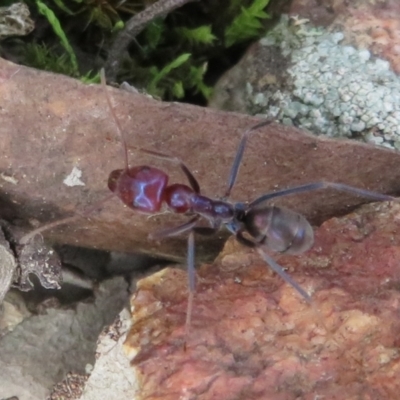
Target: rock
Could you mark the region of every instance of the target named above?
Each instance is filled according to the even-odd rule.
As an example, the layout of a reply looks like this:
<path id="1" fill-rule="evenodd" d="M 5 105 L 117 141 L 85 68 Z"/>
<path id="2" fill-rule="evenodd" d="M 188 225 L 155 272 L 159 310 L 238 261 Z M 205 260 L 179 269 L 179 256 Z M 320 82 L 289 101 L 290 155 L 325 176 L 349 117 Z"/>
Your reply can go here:
<path id="1" fill-rule="evenodd" d="M 85 384 L 88 378 L 87 374 L 68 373 L 66 377 L 63 381 L 59 383 L 53 388 L 52 392 L 48 398 L 48 400 L 74 399 L 78 399 L 81 395 Z"/>
<path id="2" fill-rule="evenodd" d="M 27 308 L 24 300 L 19 291 L 15 290 L 10 290 L 6 295 L 3 301 L 1 306 L 0 319 L 0 338 L 11 331 L 19 324 L 25 319 L 31 315 Z"/>
<path id="3" fill-rule="evenodd" d="M 364 5 L 335 8 L 337 18 L 328 27 L 322 27 L 315 13 L 312 19 L 313 23 L 302 17 L 308 16 L 310 1 L 301 3 L 294 0 L 291 9 L 300 11 L 290 18 L 285 16 L 257 43 L 251 47 L 239 63 L 224 75 L 217 84 L 209 106 L 219 109 L 263 115 L 269 118 L 274 118 L 287 125 L 296 126 L 318 135 L 322 134 L 331 137 L 347 137 L 395 149 L 400 149 L 400 98 L 398 94 L 400 87 L 400 79 L 397 75 L 398 69 L 394 60 L 400 36 L 400 26 L 382 7 L 381 3 Z M 375 30 L 386 32 L 386 27 L 390 27 L 388 36 L 379 46 L 388 48 L 377 53 L 381 58 L 373 57 L 376 42 L 372 37 L 369 41 L 361 39 Z M 392 3 L 392 8 L 397 10 L 398 6 Z M 377 7 L 379 12 L 373 13 Z"/>
<path id="4" fill-rule="evenodd" d="M 118 400 L 122 398 L 130 399 L 134 399 L 138 389 L 138 382 L 133 369 L 130 366 L 129 360 L 123 349 L 123 344 L 127 334 L 131 325 L 131 317 L 128 311 L 124 309 L 110 328 L 104 331 L 99 338 L 97 349 L 97 359 L 89 379 L 86 384 L 80 400 L 96 400 L 100 398 L 105 398 L 108 400 Z"/>
<path id="5" fill-rule="evenodd" d="M 183 223 L 185 217 L 170 214 L 147 216 L 125 208 L 117 198 L 105 201 L 110 194 L 107 188 L 107 179 L 110 172 L 124 165 L 120 140 L 108 109 L 103 89 L 98 85 L 84 85 L 74 79 L 26 68 L 0 59 L 0 107 L 1 111 L 0 140 L 2 144 L 0 162 L 0 212 L 2 217 L 16 226 L 29 230 L 51 221 L 70 216 L 75 219 L 68 224 L 42 233 L 46 240 L 63 244 L 126 252 L 139 252 L 180 261 L 186 258 L 186 238 L 179 237 L 153 242 L 148 240 L 148 233 Z M 304 134 L 295 128 L 272 124 L 254 133 L 249 142 L 232 199 L 244 201 L 250 200 L 268 191 L 320 180 L 336 181 L 340 175 L 345 183 L 384 193 L 395 193 L 399 190 L 400 174 L 400 155 L 385 149 L 378 149 L 347 141 L 337 142 Z M 166 104 L 139 94 L 108 88 L 119 119 L 128 136 L 128 144 L 145 147 L 179 156 L 186 162 L 201 184 L 202 193 L 215 198 L 223 193 L 241 134 L 257 122 L 257 118 L 173 103 Z M 365 200 L 329 191 L 290 197 L 276 202 L 299 211 L 317 223 Z M 197 256 L 199 261 L 212 259 L 218 252 L 227 234 L 222 232 L 218 236 L 197 238 Z M 171 183 L 186 182 L 177 167 L 142 154 L 135 153 L 129 156 L 133 165 L 150 164 L 167 170 Z M 82 171 L 80 179 L 86 186 L 67 186 L 63 182 L 75 167 Z M 102 208 L 100 212 L 90 214 L 89 218 L 78 218 L 77 213 L 88 211 L 91 207 Z"/>
<path id="6" fill-rule="evenodd" d="M 96 353 L 96 361 L 91 372 L 86 384 L 83 381 L 79 390 L 83 392 L 82 395 L 77 397 L 81 400 L 95 400 L 104 397 L 108 400 L 118 400 L 122 398 L 129 398 L 134 399 L 140 389 L 140 385 L 138 380 L 138 376 L 131 367 L 129 358 L 124 348 L 124 343 L 132 324 L 132 319 L 131 314 L 127 309 L 123 309 L 112 325 L 103 330 L 99 338 Z M 137 284 L 141 282 L 145 276 L 153 271 L 148 270 L 144 273 L 137 272 L 131 276 L 130 291 L 132 292 L 137 289 Z"/>
<path id="7" fill-rule="evenodd" d="M 24 246 L 19 246 L 18 257 L 20 267 L 17 282 L 18 288 L 23 291 L 27 291 L 32 290 L 34 286 L 30 278 L 31 274 L 36 275 L 43 287 L 47 289 L 60 289 L 62 282 L 62 265 L 58 255 L 52 247 L 46 244 L 41 236 L 37 235 Z"/>
<path id="8" fill-rule="evenodd" d="M 301 18 L 307 18 L 314 24 L 327 27 L 331 30 L 339 30 L 345 33 L 345 44 L 350 44 L 362 48 L 370 50 L 373 54 L 390 62 L 391 67 L 396 73 L 400 73 L 400 56 L 398 50 L 400 38 L 400 23 L 397 17 L 400 12 L 400 8 L 399 3 L 395 0 L 387 0 L 376 2 L 366 2 L 362 0 L 357 0 L 350 2 L 343 0 L 336 0 L 332 2 L 320 2 L 313 0 L 293 0 L 286 12 L 292 15 L 297 15 Z"/>
<path id="9" fill-rule="evenodd" d="M 45 315 L 34 315 L 24 320 L 0 340 L 0 384 L 2 397 L 16 396 L 21 400 L 44 400 L 50 393 L 51 388 L 71 371 L 80 374 L 85 374 L 85 368 L 87 364 L 94 364 L 96 341 L 102 329 L 113 321 L 124 305 L 128 295 L 126 282 L 121 278 L 115 278 L 101 284 L 95 295 L 94 303 L 81 303 L 74 309 L 61 309 L 47 308 Z"/>
<path id="10" fill-rule="evenodd" d="M 1 309 L 1 305 L 5 296 L 9 289 L 14 278 L 15 271 L 17 265 L 9 244 L 5 237 L 1 225 L 0 227 L 0 311 Z"/>
<path id="11" fill-rule="evenodd" d="M 17 2 L 7 7 L 0 7 L 0 40 L 12 36 L 23 36 L 29 34 L 34 28 L 34 23 L 30 16 L 30 11 L 28 7 L 25 3 Z"/>
<path id="12" fill-rule="evenodd" d="M 396 203 L 377 203 L 361 207 L 357 212 L 325 222 L 315 233 L 315 246 L 303 256 L 280 256 L 275 258 L 298 283 L 313 296 L 312 307 L 302 300 L 297 292 L 272 273 L 256 253 L 230 240 L 214 264 L 204 265 L 199 270 L 190 334 L 185 338 L 187 291 L 186 273 L 169 268 L 138 282 L 138 291 L 131 299 L 132 325 L 124 344 L 130 363 L 124 361 L 124 376 L 131 376 L 130 389 L 117 390 L 111 398 L 125 398 L 128 392 L 130 398 L 143 400 L 188 398 L 209 399 L 236 399 L 244 394 L 246 398 L 280 400 L 325 398 L 350 399 L 359 397 L 397 399 L 400 386 L 396 373 L 400 367 L 398 332 L 400 328 L 399 306 L 400 302 L 398 260 L 400 256 L 400 239 L 398 235 L 400 220 L 400 205 Z M 120 368 L 122 364 L 116 364 L 108 369 Z M 131 394 L 137 389 L 136 398 Z"/>

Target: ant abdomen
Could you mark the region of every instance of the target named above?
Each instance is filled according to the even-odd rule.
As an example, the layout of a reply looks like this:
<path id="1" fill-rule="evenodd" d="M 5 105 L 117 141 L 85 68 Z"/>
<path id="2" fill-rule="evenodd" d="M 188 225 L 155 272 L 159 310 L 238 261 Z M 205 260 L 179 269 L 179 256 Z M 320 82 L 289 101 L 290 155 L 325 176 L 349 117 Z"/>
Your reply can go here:
<path id="1" fill-rule="evenodd" d="M 246 213 L 245 220 L 246 230 L 255 238 L 258 243 L 264 244 L 274 251 L 289 254 L 300 254 L 306 251 L 313 245 L 314 239 L 313 229 L 307 220 L 302 215 L 288 209 L 279 207 L 271 206 L 272 207 L 257 208 L 251 209 Z"/>
<path id="2" fill-rule="evenodd" d="M 164 197 L 164 191 L 168 183 L 168 175 L 157 168 L 145 166 L 139 166 L 126 169 L 115 170 L 110 173 L 108 181 L 108 186 L 111 191 L 120 198 L 124 204 L 133 209 L 146 213 L 152 213 L 160 211 Z"/>

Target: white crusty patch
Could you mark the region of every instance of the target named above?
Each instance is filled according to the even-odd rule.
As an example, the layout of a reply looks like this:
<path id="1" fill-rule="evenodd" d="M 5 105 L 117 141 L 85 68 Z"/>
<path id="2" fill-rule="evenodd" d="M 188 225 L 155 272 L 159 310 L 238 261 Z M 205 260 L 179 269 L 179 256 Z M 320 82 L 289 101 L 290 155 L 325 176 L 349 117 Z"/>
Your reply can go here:
<path id="1" fill-rule="evenodd" d="M 73 168 L 70 174 L 64 179 L 63 183 L 66 185 L 70 187 L 79 186 L 85 186 L 85 183 L 80 179 L 82 175 L 82 171 L 76 167 L 73 167 Z"/>

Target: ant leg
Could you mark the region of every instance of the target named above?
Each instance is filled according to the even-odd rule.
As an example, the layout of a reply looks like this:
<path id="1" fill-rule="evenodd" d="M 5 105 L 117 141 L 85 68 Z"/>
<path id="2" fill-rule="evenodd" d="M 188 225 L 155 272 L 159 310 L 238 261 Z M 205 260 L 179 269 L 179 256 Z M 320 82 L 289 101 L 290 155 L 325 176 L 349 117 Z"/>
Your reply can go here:
<path id="1" fill-rule="evenodd" d="M 286 189 L 275 192 L 267 193 L 259 197 L 250 203 L 248 206 L 250 208 L 257 206 L 274 198 L 294 194 L 302 193 L 319 189 L 330 188 L 368 198 L 378 201 L 385 201 L 396 200 L 397 198 L 389 195 L 385 195 L 375 192 L 363 189 L 360 189 L 349 185 L 338 183 L 334 183 L 322 181 L 321 182 L 317 182 L 298 186 L 291 188 Z"/>
<path id="2" fill-rule="evenodd" d="M 195 193 L 200 194 L 200 185 L 196 179 L 182 160 L 177 157 L 171 156 L 164 153 L 159 152 L 138 147 L 134 146 L 128 146 L 128 147 L 160 159 L 173 162 L 179 164 L 180 167 L 188 180 L 191 187 Z"/>
<path id="3" fill-rule="evenodd" d="M 110 112 L 119 133 L 120 138 L 122 142 L 123 146 L 125 165 L 125 169 L 129 169 L 128 156 L 128 147 L 145 153 L 156 157 L 161 159 L 178 163 L 183 172 L 187 178 L 191 187 L 195 193 L 200 194 L 200 187 L 197 181 L 193 175 L 187 167 L 179 158 L 170 156 L 166 154 L 134 146 L 128 146 L 125 133 L 117 117 L 109 95 L 107 89 L 104 69 L 102 69 L 100 73 L 101 79 L 101 84 L 103 88 Z"/>
<path id="4" fill-rule="evenodd" d="M 68 217 L 62 219 L 47 223 L 37 228 L 22 236 L 19 241 L 20 244 L 23 245 L 27 244 L 33 237 L 43 232 L 62 225 L 73 222 L 81 218 L 87 218 L 91 214 L 97 210 L 101 205 L 109 200 L 114 197 L 114 194 L 111 194 L 99 201 L 93 206 L 89 208 L 85 211 L 81 213 L 77 212 L 76 211 L 76 215 Z"/>
<path id="5" fill-rule="evenodd" d="M 309 294 L 294 280 L 290 277 L 276 261 L 265 252 L 261 246 L 256 246 L 257 251 L 272 270 L 280 276 L 283 280 L 294 288 L 310 305 L 312 300 Z"/>
<path id="6" fill-rule="evenodd" d="M 196 216 L 192 218 L 187 222 L 181 225 L 175 227 L 169 228 L 162 230 L 149 234 L 149 239 L 154 240 L 162 239 L 163 238 L 176 236 L 186 232 L 192 230 L 195 225 L 196 225 L 198 220 L 201 216 L 197 215 Z"/>
<path id="7" fill-rule="evenodd" d="M 195 254 L 194 231 L 193 229 L 199 218 L 199 216 L 196 216 L 190 220 L 186 223 L 179 226 L 161 231 L 150 235 L 152 239 L 164 237 L 169 237 L 177 235 L 185 232 L 190 231 L 188 238 L 187 262 L 188 280 L 188 289 L 189 291 L 187 308 L 185 326 L 185 349 L 186 347 L 186 341 L 188 337 L 191 320 L 192 311 L 193 307 L 193 302 L 195 290 Z"/>
<path id="8" fill-rule="evenodd" d="M 123 153 L 125 165 L 125 169 L 129 169 L 128 154 L 128 150 L 127 145 L 126 136 L 118 119 L 116 115 L 114 107 L 112 105 L 111 99 L 108 92 L 107 88 L 104 68 L 102 68 L 100 72 L 101 83 L 109 109 L 110 113 L 115 124 L 121 140 L 123 147 Z"/>
<path id="9" fill-rule="evenodd" d="M 81 215 L 74 215 L 74 216 L 63 218 L 63 219 L 48 223 L 41 226 L 22 236 L 18 242 L 22 245 L 25 245 L 32 239 L 37 235 L 40 234 L 45 231 L 51 229 L 55 227 L 69 223 L 81 218 Z"/>
<path id="10" fill-rule="evenodd" d="M 262 246 L 244 237 L 241 231 L 237 231 L 235 236 L 238 242 L 248 247 L 255 248 L 260 255 L 273 271 L 279 275 L 283 280 L 294 288 L 307 302 L 311 304 L 312 300 L 306 291 L 294 280 L 290 277 L 276 261 L 265 252 Z"/>
<path id="11" fill-rule="evenodd" d="M 209 236 L 214 234 L 219 231 L 219 230 L 221 226 L 221 221 L 218 220 L 212 224 L 212 227 L 194 227 L 193 230 L 194 232 L 204 236 Z"/>
<path id="12" fill-rule="evenodd" d="M 191 230 L 198 234 L 208 236 L 216 233 L 220 228 L 221 223 L 219 222 L 211 227 L 194 227 L 201 216 L 197 215 L 191 219 L 187 222 L 181 225 L 175 227 L 169 228 L 149 234 L 149 238 L 155 240 L 160 239 L 165 237 L 169 237 L 176 236 Z"/>
<path id="13" fill-rule="evenodd" d="M 186 341 L 189 335 L 189 332 L 193 307 L 193 303 L 195 291 L 195 279 L 196 275 L 195 270 L 195 250 L 194 233 L 195 232 L 191 231 L 188 237 L 187 263 L 188 275 L 188 290 L 189 290 L 186 316 L 185 327 L 185 347 L 186 345 Z"/>
<path id="14" fill-rule="evenodd" d="M 199 216 L 196 216 L 190 220 L 186 223 L 179 226 L 161 231 L 155 233 L 150 235 L 152 239 L 158 239 L 158 238 L 175 236 L 185 232 L 190 231 L 188 238 L 187 262 L 188 280 L 188 289 L 189 291 L 187 308 L 185 326 L 185 349 L 186 347 L 186 341 L 188 337 L 191 320 L 192 311 L 193 307 L 193 302 L 195 290 L 195 254 L 194 231 L 193 229 L 199 218 Z"/>
<path id="15" fill-rule="evenodd" d="M 242 136 L 241 140 L 239 144 L 233 164 L 229 175 L 227 188 L 223 198 L 225 200 L 228 198 L 235 183 L 241 162 L 246 145 L 248 138 L 249 134 L 255 130 L 261 127 L 271 124 L 274 121 L 268 120 L 260 123 L 246 130 Z"/>

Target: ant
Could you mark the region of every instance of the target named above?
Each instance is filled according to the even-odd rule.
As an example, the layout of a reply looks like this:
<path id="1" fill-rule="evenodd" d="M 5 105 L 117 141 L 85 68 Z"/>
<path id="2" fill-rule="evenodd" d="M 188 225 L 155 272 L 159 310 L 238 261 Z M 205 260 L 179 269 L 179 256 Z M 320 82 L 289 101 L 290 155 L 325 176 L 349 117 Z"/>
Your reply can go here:
<path id="1" fill-rule="evenodd" d="M 177 163 L 187 178 L 188 184 L 176 183 L 168 186 L 168 176 L 164 171 L 148 165 L 129 167 L 127 145 L 123 130 L 116 115 L 107 90 L 104 75 L 102 73 L 102 82 L 111 115 L 116 125 L 123 144 L 125 164 L 125 168 L 112 171 L 109 176 L 108 187 L 127 206 L 133 210 L 148 214 L 158 213 L 164 202 L 170 212 L 192 216 L 186 223 L 150 234 L 150 239 L 159 239 L 188 233 L 187 265 L 189 293 L 185 326 L 187 335 L 190 324 L 195 290 L 195 234 L 206 235 L 214 234 L 224 225 L 242 245 L 256 249 L 271 269 L 296 290 L 310 304 L 311 296 L 296 282 L 267 254 L 266 250 L 295 255 L 309 250 L 314 241 L 313 228 L 304 216 L 286 208 L 267 205 L 267 202 L 274 198 L 326 188 L 330 188 L 373 199 L 378 201 L 393 200 L 394 197 L 356 188 L 345 184 L 321 181 L 265 194 L 247 204 L 229 202 L 228 199 L 236 181 L 244 152 L 249 135 L 256 130 L 271 124 L 271 120 L 262 121 L 245 131 L 240 141 L 231 169 L 226 190 L 221 200 L 215 200 L 201 194 L 199 183 L 184 162 L 178 158 L 160 152 L 134 147 L 137 150 L 158 158 Z M 210 227 L 197 226 L 201 218 L 207 219 Z"/>
<path id="2" fill-rule="evenodd" d="M 215 200 L 201 194 L 199 183 L 184 162 L 178 158 L 163 153 L 132 146 L 132 148 L 157 158 L 178 164 L 187 179 L 188 184 L 177 183 L 168 185 L 169 176 L 162 170 L 146 165 L 129 167 L 128 148 L 124 132 L 117 117 L 108 93 L 103 70 L 101 80 L 110 112 L 118 131 L 123 146 L 125 166 L 110 173 L 108 180 L 108 188 L 127 206 L 137 212 L 148 214 L 159 213 L 164 202 L 170 212 L 189 215 L 190 219 L 183 224 L 156 232 L 150 235 L 150 239 L 159 239 L 188 233 L 187 255 L 188 283 L 189 292 L 185 325 L 186 337 L 190 326 L 195 288 L 195 234 L 206 235 L 214 234 L 224 225 L 242 245 L 256 249 L 271 269 L 290 285 L 311 305 L 311 296 L 295 281 L 267 254 L 267 250 L 294 255 L 302 253 L 310 249 L 314 241 L 313 228 L 303 215 L 288 209 L 266 204 L 272 199 L 293 194 L 297 194 L 325 188 L 330 188 L 379 201 L 395 200 L 395 197 L 357 188 L 344 184 L 321 181 L 302 185 L 274 192 L 264 194 L 249 203 L 231 203 L 228 199 L 236 181 L 247 142 L 251 133 L 274 122 L 266 119 L 246 130 L 242 136 L 231 168 L 225 193 L 221 200 Z M 48 229 L 73 220 L 76 216 L 42 226 L 22 238 L 21 242 L 25 243 L 36 234 Z M 202 217 L 210 223 L 208 227 L 197 225 Z M 95 210 L 94 206 L 88 211 L 79 216 L 86 216 Z"/>

